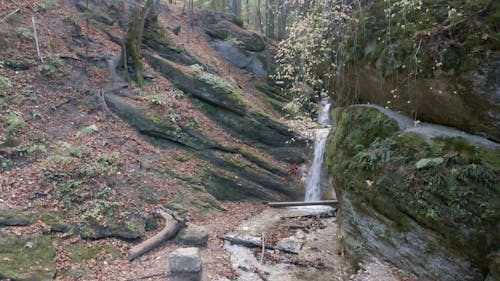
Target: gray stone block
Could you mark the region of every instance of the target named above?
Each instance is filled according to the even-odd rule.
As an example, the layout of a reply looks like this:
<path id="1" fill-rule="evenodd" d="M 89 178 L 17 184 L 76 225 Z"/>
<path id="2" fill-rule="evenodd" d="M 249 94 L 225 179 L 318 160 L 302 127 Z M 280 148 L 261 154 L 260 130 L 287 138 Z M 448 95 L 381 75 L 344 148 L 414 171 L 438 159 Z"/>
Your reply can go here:
<path id="1" fill-rule="evenodd" d="M 168 258 L 170 271 L 172 273 L 196 273 L 201 271 L 202 266 L 200 254 L 199 249 L 194 247 L 187 248 L 180 248 L 169 254 Z"/>

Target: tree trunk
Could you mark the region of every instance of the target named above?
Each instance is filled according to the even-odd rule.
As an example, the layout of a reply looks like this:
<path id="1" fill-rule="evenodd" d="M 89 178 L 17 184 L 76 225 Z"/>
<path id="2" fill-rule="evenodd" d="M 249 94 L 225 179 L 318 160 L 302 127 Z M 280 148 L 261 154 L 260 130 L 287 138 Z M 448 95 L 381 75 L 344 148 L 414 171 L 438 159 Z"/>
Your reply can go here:
<path id="1" fill-rule="evenodd" d="M 246 0 L 246 8 L 245 6 L 246 14 L 247 25 L 249 28 L 250 24 L 250 13 L 249 0 Z"/>
<path id="2" fill-rule="evenodd" d="M 135 246 L 129 251 L 128 256 L 128 260 L 131 261 L 151 250 L 159 245 L 163 242 L 171 238 L 184 226 L 184 222 L 179 220 L 174 215 L 167 213 L 162 210 L 158 210 L 159 215 L 163 217 L 165 225 L 163 229 L 158 233 L 152 237 L 141 243 Z"/>
<path id="3" fill-rule="evenodd" d="M 283 40 L 286 39 L 286 21 L 288 13 L 288 9 L 286 1 L 282 0 L 281 2 L 280 9 L 280 13 L 278 21 L 278 38 L 279 40 Z"/>
<path id="4" fill-rule="evenodd" d="M 274 32 L 275 34 L 275 25 L 274 6 L 273 0 L 266 0 L 266 36 L 269 38 L 273 38 L 275 37 Z"/>
<path id="5" fill-rule="evenodd" d="M 229 0 L 230 5 L 230 9 L 233 14 L 239 17 L 241 17 L 241 0 Z"/>
<path id="6" fill-rule="evenodd" d="M 123 62 L 127 62 L 127 66 L 131 66 L 133 70 L 135 81 L 140 88 L 144 85 L 143 71 L 143 67 L 142 67 L 140 50 L 146 19 L 152 6 L 158 0 L 147 0 L 143 7 L 135 0 L 130 0 L 129 7 L 129 19 L 128 30 L 125 39 L 124 50 L 122 50 L 122 55 L 127 56 L 122 59 Z M 127 73 L 128 67 L 123 70 Z"/>
<path id="7" fill-rule="evenodd" d="M 192 27 L 193 13 L 193 0 L 187 0 L 188 2 L 188 9 L 187 28 L 187 34 L 186 41 L 187 47 L 189 47 L 191 36 Z"/>
<path id="8" fill-rule="evenodd" d="M 261 0 L 257 0 L 257 6 L 256 10 L 257 20 L 257 25 L 259 29 L 262 33 L 264 32 L 263 27 L 262 21 L 261 8 Z"/>

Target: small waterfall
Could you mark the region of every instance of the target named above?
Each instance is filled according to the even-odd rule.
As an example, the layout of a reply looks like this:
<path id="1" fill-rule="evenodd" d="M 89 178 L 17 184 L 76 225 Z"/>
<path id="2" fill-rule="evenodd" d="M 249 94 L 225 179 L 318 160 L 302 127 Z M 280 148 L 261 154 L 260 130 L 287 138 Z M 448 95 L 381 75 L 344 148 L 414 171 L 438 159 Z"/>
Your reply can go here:
<path id="1" fill-rule="evenodd" d="M 315 130 L 314 155 L 313 161 L 311 166 L 308 172 L 307 177 L 305 181 L 306 191 L 305 201 L 316 201 L 321 200 L 322 194 L 322 188 L 324 180 L 326 176 L 326 168 L 324 164 L 324 152 L 326 144 L 327 137 L 329 132 L 329 128 L 321 128 Z M 324 105 L 324 106 L 318 117 L 318 123 L 324 125 L 328 126 L 330 122 L 329 114 L 331 105 L 332 104 L 328 103 Z"/>
<path id="2" fill-rule="evenodd" d="M 324 172 L 324 153 L 327 137 L 329 132 L 329 128 L 316 129 L 314 148 L 314 158 L 306 179 L 306 192 L 305 201 L 316 201 L 321 200 L 322 190 L 322 182 L 325 175 Z"/>
<path id="3" fill-rule="evenodd" d="M 330 110 L 331 104 L 329 103 L 327 103 L 323 108 L 318 117 L 318 123 L 324 125 L 330 125 Z"/>

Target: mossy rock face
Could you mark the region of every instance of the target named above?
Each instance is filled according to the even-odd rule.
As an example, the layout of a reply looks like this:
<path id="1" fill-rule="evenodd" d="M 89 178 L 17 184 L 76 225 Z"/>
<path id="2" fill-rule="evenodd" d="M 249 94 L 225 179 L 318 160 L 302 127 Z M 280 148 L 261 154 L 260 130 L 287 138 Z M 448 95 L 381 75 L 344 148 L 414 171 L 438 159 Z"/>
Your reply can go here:
<path id="1" fill-rule="evenodd" d="M 205 172 L 203 176 L 202 183 L 207 191 L 218 200 L 239 200 L 248 201 L 273 200 L 280 200 L 289 199 L 296 200 L 303 197 L 303 192 L 298 187 L 299 185 L 294 178 L 282 171 L 271 170 L 268 166 L 256 161 L 244 153 L 240 154 L 247 159 L 249 159 L 249 162 L 239 160 L 233 156 L 233 154 L 226 153 L 222 155 L 216 155 L 213 153 L 208 153 L 202 156 L 212 164 Z"/>
<path id="2" fill-rule="evenodd" d="M 467 1 L 448 1 L 435 0 L 423 1 L 416 5 L 406 3 L 404 8 L 392 8 L 392 20 L 387 21 L 385 0 L 369 1 L 357 16 L 359 20 L 347 43 L 350 51 L 345 57 L 346 61 L 352 64 L 338 81 L 345 87 L 343 95 L 347 97 L 359 97 L 362 103 L 373 103 L 403 111 L 419 120 L 455 127 L 461 130 L 484 136 L 500 143 L 500 43 L 496 39 L 499 35 L 497 25 L 500 13 L 500 4 L 496 1 L 487 0 Z M 396 0 L 395 5 L 404 3 Z"/>
<path id="3" fill-rule="evenodd" d="M 141 110 L 117 95 L 111 94 L 107 94 L 105 97 L 107 103 L 110 109 L 127 122 L 137 130 L 145 135 L 159 139 L 165 140 L 171 143 L 195 149 L 201 149 L 215 147 L 216 145 L 206 138 L 200 132 L 196 132 L 188 128 L 172 122 L 161 117 L 153 111 Z"/>
<path id="4" fill-rule="evenodd" d="M 173 62 L 185 65 L 190 65 L 197 64 L 202 65 L 206 68 L 208 67 L 197 57 L 189 52 L 183 47 L 175 43 L 175 40 L 169 37 L 169 32 L 165 28 L 158 24 L 154 24 L 151 26 L 146 26 L 144 32 L 143 41 L 145 45 L 146 45 L 159 54 L 160 56 Z"/>
<path id="5" fill-rule="evenodd" d="M 234 90 L 217 87 L 182 70 L 173 63 L 154 54 L 146 51 L 145 56 L 146 60 L 151 64 L 151 66 L 161 73 L 167 78 L 179 89 L 196 98 L 237 114 L 240 115 L 244 115 L 246 111 L 246 107 L 244 102 Z"/>
<path id="6" fill-rule="evenodd" d="M 55 275 L 56 271 L 53 261 L 55 257 L 56 251 L 52 244 L 52 240 L 48 237 L 40 236 L 32 238 L 23 238 L 2 234 L 0 231 L 0 279 L 23 280 L 44 281 L 53 279 Z"/>
<path id="7" fill-rule="evenodd" d="M 253 144 L 260 144 L 266 150 L 272 153 L 279 148 L 286 147 L 288 152 L 297 150 L 290 154 L 294 163 L 303 161 L 303 151 L 306 145 L 304 141 L 294 133 L 290 131 L 288 127 L 282 124 L 270 117 L 260 112 L 247 110 L 245 103 L 239 93 L 233 89 L 220 85 L 224 83 L 217 82 L 217 76 L 208 75 L 197 77 L 182 70 L 174 64 L 152 53 L 146 52 L 145 55 L 146 59 L 156 70 L 160 72 L 176 86 L 190 96 L 196 99 L 208 115 L 235 136 Z M 287 159 L 290 157 L 282 157 L 282 159 Z M 285 156 L 281 153 L 278 154 Z"/>
<path id="8" fill-rule="evenodd" d="M 375 68 L 368 66 L 358 69 L 356 73 L 348 73 L 345 78 L 350 81 L 345 89 L 348 96 L 356 92 L 362 102 L 384 105 L 389 104 L 391 108 L 402 111 L 412 116 L 416 115 L 418 120 L 454 127 L 464 131 L 484 136 L 499 142 L 500 138 L 500 79 L 500 61 L 484 67 L 484 71 L 472 71 L 460 81 L 453 81 L 443 76 L 435 78 L 417 78 L 413 79 L 401 78 L 405 75 L 384 78 L 381 72 Z"/>
<path id="9" fill-rule="evenodd" d="M 500 178 L 500 149 L 473 146 L 462 138 L 441 137 L 426 139 L 411 133 L 401 133 L 396 122 L 375 108 L 359 107 L 349 107 L 340 115 L 335 133 L 328 140 L 326 156 L 328 168 L 335 181 L 335 186 L 341 195 L 341 225 L 346 235 L 357 241 L 356 245 L 362 245 L 368 254 L 380 256 L 425 278 L 436 280 L 480 280 L 488 271 L 488 255 L 500 246 L 499 222 L 500 218 L 500 190 L 497 184 Z M 403 258 L 396 258 L 394 249 L 409 248 Z M 423 159 L 440 159 L 431 165 L 421 165 Z M 367 226 L 378 225 L 379 230 Z M 432 245 L 423 241 L 434 241 Z M 426 255 L 421 255 L 423 249 Z"/>

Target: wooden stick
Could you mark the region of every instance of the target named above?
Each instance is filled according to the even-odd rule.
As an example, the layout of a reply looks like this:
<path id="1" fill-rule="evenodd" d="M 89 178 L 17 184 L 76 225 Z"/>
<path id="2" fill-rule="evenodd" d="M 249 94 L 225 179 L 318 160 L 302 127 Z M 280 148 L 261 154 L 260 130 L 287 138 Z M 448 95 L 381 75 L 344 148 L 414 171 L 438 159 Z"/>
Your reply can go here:
<path id="1" fill-rule="evenodd" d="M 323 201 L 312 201 L 306 202 L 302 201 L 290 202 L 268 202 L 268 206 L 273 207 L 280 207 L 299 206 L 307 206 L 320 205 L 324 205 L 337 206 L 339 202 L 337 201 L 339 200 L 325 200 Z"/>
<path id="2" fill-rule="evenodd" d="M 325 212 L 313 214 L 301 214 L 297 215 L 287 216 L 280 217 L 280 219 L 286 220 L 290 219 L 307 218 L 327 218 L 336 217 L 335 212 L 331 211 L 327 212 Z"/>
<path id="3" fill-rule="evenodd" d="M 265 248 L 265 233 L 262 233 L 261 236 L 261 242 L 262 246 L 260 247 L 262 247 L 261 254 L 261 264 L 264 264 Z"/>
<path id="4" fill-rule="evenodd" d="M 161 209 L 157 211 L 159 215 L 163 217 L 165 224 L 164 228 L 158 233 L 152 237 L 141 243 L 133 247 L 128 253 L 128 260 L 131 261 L 151 250 L 163 242 L 169 239 L 174 236 L 183 225 L 183 223 L 177 220 L 171 215 Z"/>
<path id="5" fill-rule="evenodd" d="M 130 279 L 127 279 L 127 281 L 134 281 L 148 279 L 156 277 L 165 276 L 165 273 L 154 273 L 156 274 L 152 274 L 144 276 L 134 278 Z"/>
<path id="6" fill-rule="evenodd" d="M 38 40 L 36 26 L 35 19 L 36 18 L 32 17 L 32 22 L 34 33 L 34 35 L 36 47 L 38 57 L 42 63 L 44 62 L 42 57 L 41 57 L 39 45 Z"/>
<path id="7" fill-rule="evenodd" d="M 11 16 L 20 11 L 20 8 L 17 8 L 17 9 L 7 15 L 0 20 L 0 23 L 4 22 L 6 20 Z"/>
<path id="8" fill-rule="evenodd" d="M 259 241 L 254 241 L 237 237 L 234 236 L 222 235 L 218 237 L 223 240 L 231 242 L 233 244 L 239 245 L 247 247 L 262 247 L 262 243 Z M 278 250 L 284 252 L 295 254 L 298 254 L 298 252 L 293 250 L 280 247 L 267 244 L 264 243 L 264 247 L 265 249 Z"/>

